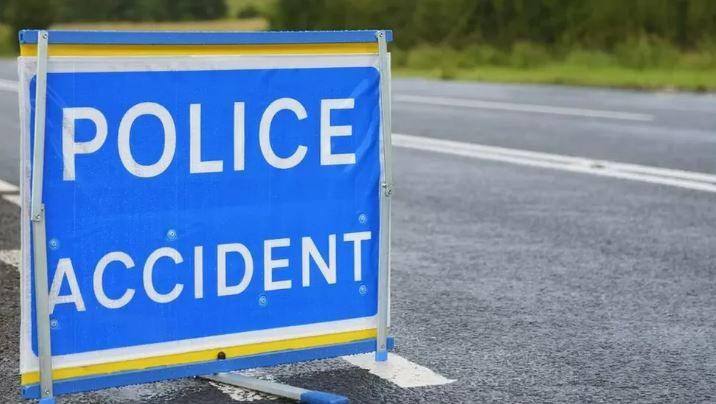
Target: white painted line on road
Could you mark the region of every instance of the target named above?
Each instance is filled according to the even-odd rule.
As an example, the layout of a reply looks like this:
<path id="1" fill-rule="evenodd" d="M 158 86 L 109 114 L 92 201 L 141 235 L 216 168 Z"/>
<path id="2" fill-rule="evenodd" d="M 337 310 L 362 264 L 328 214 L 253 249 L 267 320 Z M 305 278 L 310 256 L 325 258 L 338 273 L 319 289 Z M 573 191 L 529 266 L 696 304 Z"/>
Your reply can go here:
<path id="1" fill-rule="evenodd" d="M 0 193 L 17 192 L 18 192 L 18 187 L 13 184 L 12 184 L 1 179 L 0 180 Z"/>
<path id="2" fill-rule="evenodd" d="M 18 206 L 21 206 L 21 200 L 19 195 L 17 194 L 4 194 L 6 195 L 2 195 L 2 198 L 7 201 L 12 203 Z"/>
<path id="3" fill-rule="evenodd" d="M 0 79 L 0 91 L 4 91 L 17 92 L 18 90 L 18 82 L 4 79 Z"/>
<path id="4" fill-rule="evenodd" d="M 372 374 L 380 377 L 397 385 L 402 388 L 407 388 L 448 384 L 455 381 L 444 377 L 427 368 L 414 363 L 394 353 L 389 353 L 388 361 L 380 362 L 376 362 L 374 353 L 369 353 L 341 357 L 345 360 L 354 365 L 367 370 Z"/>
<path id="5" fill-rule="evenodd" d="M 15 269 L 19 269 L 20 257 L 20 250 L 13 249 L 11 250 L 0 250 L 0 262 L 4 262 L 4 263 L 14 267 Z"/>
<path id="6" fill-rule="evenodd" d="M 17 193 L 19 192 L 19 188 L 13 184 L 6 181 L 0 179 L 0 197 L 5 200 L 15 204 L 21 207 L 21 202 L 20 197 Z"/>
<path id="7" fill-rule="evenodd" d="M 397 94 L 393 96 L 393 101 L 399 102 L 458 107 L 495 110 L 515 112 L 540 113 L 545 114 L 562 115 L 582 117 L 637 121 L 654 121 L 654 116 L 649 114 L 602 110 L 544 105 L 515 103 L 482 100 L 474 99 L 422 96 L 403 94 Z"/>
<path id="8" fill-rule="evenodd" d="M 392 140 L 395 146 L 407 148 L 509 163 L 610 177 L 618 178 L 716 193 L 716 176 L 711 174 L 685 171 L 600 160 L 506 148 L 402 134 L 393 134 Z"/>

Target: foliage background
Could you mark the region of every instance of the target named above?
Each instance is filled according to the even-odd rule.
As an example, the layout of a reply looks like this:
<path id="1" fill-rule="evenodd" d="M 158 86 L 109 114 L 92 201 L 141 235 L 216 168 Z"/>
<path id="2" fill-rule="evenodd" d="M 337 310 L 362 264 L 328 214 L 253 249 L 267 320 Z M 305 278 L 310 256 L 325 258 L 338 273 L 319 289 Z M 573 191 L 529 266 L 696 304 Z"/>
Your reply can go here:
<path id="1" fill-rule="evenodd" d="M 148 29 L 157 21 L 156 29 L 236 29 L 242 27 L 288 30 L 388 28 L 394 30 L 393 63 L 399 72 L 446 78 L 491 79 L 502 81 L 526 81 L 642 87 L 670 87 L 703 90 L 716 90 L 716 0 L 101 0 L 0 0 L 0 40 L 0 53 L 9 53 L 16 45 L 15 32 L 21 28 L 44 28 L 51 25 L 76 28 L 87 27 L 109 29 Z M 235 21 L 252 21 L 251 24 L 236 25 Z M 184 22 L 175 26 L 170 22 Z"/>
<path id="2" fill-rule="evenodd" d="M 710 0 L 460 0 L 302 0 L 279 0 L 271 17 L 271 27 L 278 29 L 342 29 L 388 27 L 400 33 L 395 42 L 402 47 L 410 47 L 420 44 L 435 44 L 463 47 L 476 42 L 506 48 L 525 40 L 551 46 L 580 47 L 613 49 L 625 41 L 646 38 L 665 42 L 680 48 L 689 49 L 716 39 L 716 1 Z"/>

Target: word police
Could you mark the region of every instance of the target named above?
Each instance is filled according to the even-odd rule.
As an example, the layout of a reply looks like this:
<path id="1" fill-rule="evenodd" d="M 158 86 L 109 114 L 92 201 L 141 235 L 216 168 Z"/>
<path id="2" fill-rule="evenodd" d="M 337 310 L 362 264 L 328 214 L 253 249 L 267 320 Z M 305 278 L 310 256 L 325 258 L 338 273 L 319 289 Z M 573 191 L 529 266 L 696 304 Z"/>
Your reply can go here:
<path id="1" fill-rule="evenodd" d="M 177 139 L 175 123 L 169 111 L 159 103 L 149 102 L 141 102 L 128 109 L 121 119 L 117 134 L 117 141 L 119 158 L 128 172 L 138 177 L 147 178 L 158 176 L 166 170 L 174 159 Z M 104 114 L 97 109 L 89 107 L 71 107 L 63 108 L 62 143 L 63 167 L 63 180 L 72 182 L 76 177 L 76 155 L 96 153 L 104 144 L 108 135 L 108 125 Z M 291 111 L 298 120 L 306 119 L 308 114 L 305 108 L 298 100 L 291 98 L 281 98 L 271 102 L 261 115 L 258 135 L 261 153 L 268 164 L 279 169 L 289 169 L 301 163 L 307 152 L 307 146 L 298 144 L 290 156 L 278 156 L 271 145 L 271 126 L 275 116 L 282 111 Z M 320 105 L 320 165 L 346 165 L 355 164 L 355 153 L 333 153 L 331 146 L 331 137 L 352 136 L 352 125 L 331 125 L 331 111 L 353 109 L 355 105 L 355 98 L 343 98 L 341 99 L 322 99 Z M 130 139 L 134 122 L 142 116 L 150 116 L 158 119 L 163 129 L 163 147 L 161 155 L 154 163 L 142 164 L 136 161 L 132 152 Z M 201 160 L 201 104 L 189 104 L 190 173 L 205 173 L 222 172 L 224 168 L 224 160 Z M 240 171 L 244 169 L 245 117 L 245 102 L 235 102 L 233 122 L 233 170 Z M 90 120 L 96 128 L 94 136 L 88 141 L 78 141 L 76 137 L 76 123 L 80 120 Z"/>
<path id="2" fill-rule="evenodd" d="M 325 283 L 331 285 L 337 283 L 337 243 L 346 243 L 354 258 L 341 262 L 352 262 L 352 282 L 362 281 L 363 266 L 362 259 L 363 243 L 371 240 L 371 231 L 345 233 L 339 239 L 335 233 L 327 236 L 327 251 L 321 253 L 311 237 L 301 237 L 299 241 L 286 238 L 263 240 L 262 290 L 267 292 L 295 288 L 288 272 L 300 266 L 301 287 L 310 287 L 315 280 L 311 275 L 312 268 L 317 268 Z M 162 247 L 152 251 L 141 266 L 142 289 L 148 298 L 157 304 L 169 303 L 175 300 L 183 293 L 193 293 L 193 299 L 202 299 L 204 295 L 204 246 L 193 247 L 193 268 L 185 268 L 183 254 L 174 248 Z M 215 245 L 216 269 L 211 271 L 216 273 L 216 297 L 238 295 L 249 287 L 254 277 L 254 254 L 241 242 Z M 119 292 L 116 282 L 112 283 L 112 293 L 108 293 L 105 281 L 110 271 L 136 270 L 137 263 L 134 258 L 122 251 L 112 251 L 101 257 L 93 269 L 91 287 L 97 302 L 106 309 L 118 309 L 130 304 L 137 291 L 131 284 L 121 285 Z M 76 268 L 71 258 L 60 258 L 57 263 L 50 290 L 50 310 L 52 314 L 58 304 L 72 304 L 77 311 L 86 312 L 85 300 L 88 290 L 81 290 L 75 271 L 83 273 L 89 268 Z M 178 281 L 167 290 L 158 291 L 155 285 L 155 266 L 160 261 L 174 264 L 162 266 L 162 271 L 193 271 L 193 291 L 184 292 L 184 284 Z M 300 265 L 293 264 L 286 257 L 292 248 L 300 248 Z M 68 292 L 60 293 L 66 283 Z M 292 246 L 292 240 L 301 246 Z M 228 278 L 241 280 L 235 283 Z"/>

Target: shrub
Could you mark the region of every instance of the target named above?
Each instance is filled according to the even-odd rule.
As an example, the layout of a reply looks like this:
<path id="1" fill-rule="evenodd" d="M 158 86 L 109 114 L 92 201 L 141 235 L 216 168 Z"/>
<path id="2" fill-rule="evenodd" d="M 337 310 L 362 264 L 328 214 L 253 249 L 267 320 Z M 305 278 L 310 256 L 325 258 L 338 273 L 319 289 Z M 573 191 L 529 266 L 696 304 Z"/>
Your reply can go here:
<path id="1" fill-rule="evenodd" d="M 469 68 L 487 65 L 493 65 L 497 66 L 501 65 L 505 65 L 509 63 L 509 58 L 506 53 L 496 48 L 489 45 L 479 45 L 473 44 L 464 48 L 461 52 L 457 63 L 460 68 Z"/>
<path id="2" fill-rule="evenodd" d="M 552 58 L 550 54 L 543 45 L 521 41 L 513 45 L 510 56 L 510 64 L 515 67 L 523 68 L 540 66 L 546 64 L 551 61 Z"/>
<path id="3" fill-rule="evenodd" d="M 239 19 L 247 19 L 260 17 L 261 15 L 260 11 L 253 5 L 249 5 L 239 10 L 238 11 L 236 17 Z"/>
<path id="4" fill-rule="evenodd" d="M 18 49 L 17 32 L 22 29 L 43 29 L 49 27 L 53 21 L 55 12 L 53 3 L 48 0 L 11 0 L 4 4 L 3 19 L 6 21 L 10 31 L 10 39 L 11 45 L 14 49 Z"/>
<path id="5" fill-rule="evenodd" d="M 617 45 L 614 50 L 615 55 L 618 61 L 622 66 L 640 69 L 651 67 L 672 67 L 678 63 L 679 59 L 679 51 L 672 45 L 665 41 L 655 38 L 642 37 L 634 39 L 633 38 Z"/>
<path id="6" fill-rule="evenodd" d="M 409 51 L 407 58 L 407 66 L 416 69 L 432 69 L 436 68 L 445 69 L 453 69 L 456 67 L 459 54 L 456 50 L 446 47 L 426 45 L 421 45 Z"/>
<path id="7" fill-rule="evenodd" d="M 614 56 L 603 51 L 597 50 L 573 49 L 565 56 L 565 61 L 567 64 L 591 67 L 605 67 L 613 65 L 616 63 Z"/>
<path id="8" fill-rule="evenodd" d="M 390 48 L 391 58 L 391 63 L 393 67 L 405 67 L 407 64 L 408 54 L 409 53 L 396 47 Z"/>
<path id="9" fill-rule="evenodd" d="M 12 35 L 12 31 L 8 26 L 0 24 L 0 56 L 7 55 L 13 55 L 15 52 L 15 44 L 17 41 L 16 35 Z"/>

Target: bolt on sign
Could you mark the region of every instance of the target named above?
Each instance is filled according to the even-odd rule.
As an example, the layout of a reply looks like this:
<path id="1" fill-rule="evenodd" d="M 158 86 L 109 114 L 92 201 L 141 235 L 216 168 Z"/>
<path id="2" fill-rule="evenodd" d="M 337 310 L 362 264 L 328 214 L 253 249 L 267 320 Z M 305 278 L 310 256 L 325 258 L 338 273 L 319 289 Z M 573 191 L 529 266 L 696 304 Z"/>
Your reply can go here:
<path id="1" fill-rule="evenodd" d="M 27 31 L 20 32 L 21 54 L 19 62 L 22 145 L 22 275 L 21 384 L 26 398 L 50 398 L 57 394 L 375 351 L 377 360 L 384 360 L 393 341 L 386 337 L 388 314 L 390 160 L 389 31 L 215 33 Z"/>

